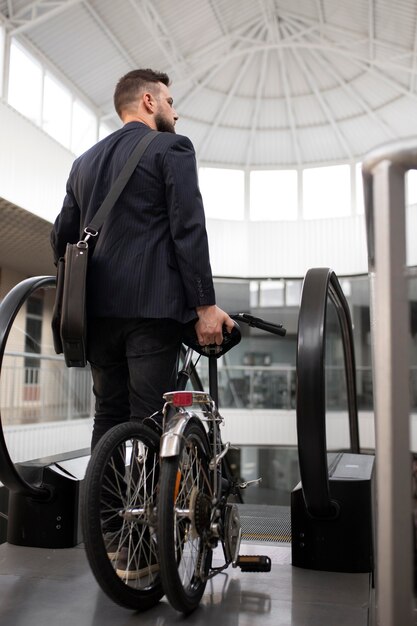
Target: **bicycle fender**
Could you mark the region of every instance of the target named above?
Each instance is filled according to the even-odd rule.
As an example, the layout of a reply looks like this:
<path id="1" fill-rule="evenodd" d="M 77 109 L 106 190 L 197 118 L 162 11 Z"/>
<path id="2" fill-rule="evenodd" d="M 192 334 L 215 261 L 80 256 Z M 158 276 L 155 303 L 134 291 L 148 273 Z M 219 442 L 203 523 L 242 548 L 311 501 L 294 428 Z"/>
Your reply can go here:
<path id="1" fill-rule="evenodd" d="M 195 415 L 191 413 L 183 413 L 178 413 L 170 419 L 164 433 L 161 438 L 160 453 L 160 458 L 170 457 L 179 455 L 181 448 L 181 443 L 186 425 L 187 425 L 190 420 L 195 420 L 199 421 Z"/>

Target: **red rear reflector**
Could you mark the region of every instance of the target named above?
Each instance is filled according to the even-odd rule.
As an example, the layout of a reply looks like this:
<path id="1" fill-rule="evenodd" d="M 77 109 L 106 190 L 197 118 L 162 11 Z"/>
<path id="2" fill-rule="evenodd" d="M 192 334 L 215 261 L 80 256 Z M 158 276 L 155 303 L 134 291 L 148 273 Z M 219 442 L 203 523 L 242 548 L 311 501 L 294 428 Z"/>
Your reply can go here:
<path id="1" fill-rule="evenodd" d="M 175 393 L 174 393 L 172 402 L 175 407 L 179 407 L 192 406 L 193 402 L 193 396 L 192 392 L 177 392 Z"/>

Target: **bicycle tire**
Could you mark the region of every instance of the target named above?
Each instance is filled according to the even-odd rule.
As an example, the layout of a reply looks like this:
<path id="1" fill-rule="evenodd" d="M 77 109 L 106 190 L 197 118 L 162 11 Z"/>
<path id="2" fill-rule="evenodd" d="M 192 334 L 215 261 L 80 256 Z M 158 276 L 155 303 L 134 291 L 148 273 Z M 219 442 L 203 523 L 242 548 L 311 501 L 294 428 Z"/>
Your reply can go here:
<path id="1" fill-rule="evenodd" d="M 206 433 L 200 422 L 192 420 L 185 426 L 179 456 L 163 458 L 161 465 L 158 502 L 157 506 L 158 522 L 158 541 L 160 573 L 164 591 L 172 607 L 185 614 L 192 612 L 198 605 L 204 592 L 212 557 L 212 549 L 205 540 L 210 523 L 212 493 L 209 475 L 210 449 Z"/>
<path id="2" fill-rule="evenodd" d="M 158 570 L 155 529 L 153 516 L 159 469 L 159 436 L 149 428 L 133 420 L 114 427 L 100 439 L 90 459 L 85 476 L 81 515 L 83 535 L 87 557 L 93 573 L 100 587 L 117 604 L 138 611 L 144 611 L 157 604 L 164 594 Z M 130 566 L 123 572 L 119 571 L 122 553 Z"/>

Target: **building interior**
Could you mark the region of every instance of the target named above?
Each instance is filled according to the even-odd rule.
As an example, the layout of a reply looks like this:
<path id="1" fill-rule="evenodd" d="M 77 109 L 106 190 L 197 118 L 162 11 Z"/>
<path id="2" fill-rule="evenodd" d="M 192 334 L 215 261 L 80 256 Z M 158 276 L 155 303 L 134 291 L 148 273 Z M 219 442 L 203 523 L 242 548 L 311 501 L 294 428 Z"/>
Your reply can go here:
<path id="1" fill-rule="evenodd" d="M 416 624 L 417 554 L 417 180 L 417 0 L 117 0 L 0 0 L 0 618 L 3 625 L 37 626 L 59 618 L 61 625 L 197 624 L 311 626 L 410 626 Z M 241 324 L 242 341 L 218 361 L 218 403 L 225 421 L 221 438 L 234 444 L 227 456 L 236 481 L 252 482 L 237 505 L 242 527 L 241 554 L 269 556 L 271 572 L 245 572 L 233 566 L 209 579 L 199 607 L 187 617 L 174 609 L 165 596 L 149 610 L 133 610 L 108 596 L 94 577 L 86 557 L 80 521 L 80 500 L 89 459 L 94 407 L 90 368 L 67 368 L 63 356 L 55 354 L 51 329 L 56 273 L 49 240 L 52 224 L 60 212 L 71 165 L 85 150 L 122 126 L 113 106 L 114 87 L 120 77 L 138 67 L 167 71 L 179 119 L 175 131 L 190 138 L 195 148 L 218 306 L 231 313 L 247 313 L 286 328 L 285 338 Z M 55 486 L 58 502 L 72 511 L 66 526 L 58 505 L 42 506 L 34 494 L 49 479 Z M 205 390 L 209 384 L 208 359 L 200 359 L 195 369 Z M 311 558 L 304 534 L 310 532 L 318 552 Z M 316 513 L 330 496 L 334 515 Z M 222 556 L 216 547 L 212 561 L 220 564 Z"/>

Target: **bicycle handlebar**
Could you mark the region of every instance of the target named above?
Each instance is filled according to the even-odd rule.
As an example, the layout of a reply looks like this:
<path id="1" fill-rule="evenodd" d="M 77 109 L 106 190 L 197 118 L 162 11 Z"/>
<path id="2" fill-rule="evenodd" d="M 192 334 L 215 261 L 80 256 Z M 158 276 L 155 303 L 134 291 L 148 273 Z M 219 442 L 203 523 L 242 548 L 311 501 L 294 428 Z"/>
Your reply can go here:
<path id="1" fill-rule="evenodd" d="M 246 313 L 239 313 L 237 314 L 230 314 L 230 317 L 236 321 L 245 323 L 252 327 L 255 327 L 280 336 L 286 336 L 286 329 L 282 325 L 269 322 Z"/>

